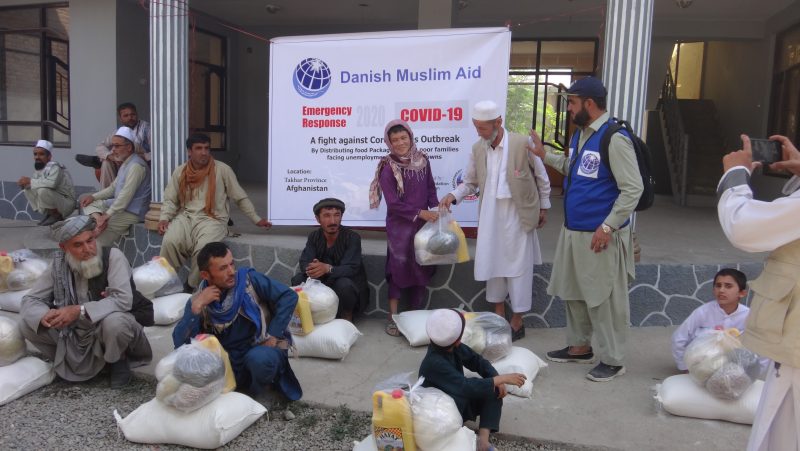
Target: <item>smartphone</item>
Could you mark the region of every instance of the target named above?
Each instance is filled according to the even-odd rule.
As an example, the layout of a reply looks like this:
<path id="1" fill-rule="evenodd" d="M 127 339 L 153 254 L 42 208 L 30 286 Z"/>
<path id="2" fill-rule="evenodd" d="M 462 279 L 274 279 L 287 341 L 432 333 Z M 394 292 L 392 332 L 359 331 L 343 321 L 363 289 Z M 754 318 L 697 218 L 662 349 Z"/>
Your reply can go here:
<path id="1" fill-rule="evenodd" d="M 780 142 L 766 139 L 751 139 L 752 157 L 753 161 L 761 161 L 765 166 L 782 160 L 782 148 Z"/>

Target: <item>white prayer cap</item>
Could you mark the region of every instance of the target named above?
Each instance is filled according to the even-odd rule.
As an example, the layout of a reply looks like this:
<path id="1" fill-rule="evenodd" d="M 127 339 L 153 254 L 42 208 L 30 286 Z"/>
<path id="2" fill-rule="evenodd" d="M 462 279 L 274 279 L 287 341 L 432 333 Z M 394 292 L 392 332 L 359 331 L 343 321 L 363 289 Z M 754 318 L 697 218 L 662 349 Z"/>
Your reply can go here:
<path id="1" fill-rule="evenodd" d="M 484 100 L 475 104 L 472 109 L 472 119 L 480 121 L 492 121 L 502 116 L 496 103 L 490 100 Z"/>
<path id="2" fill-rule="evenodd" d="M 41 148 L 47 150 L 48 152 L 52 152 L 53 144 L 50 142 L 46 140 L 38 140 L 35 146 L 35 148 Z"/>
<path id="3" fill-rule="evenodd" d="M 461 313 L 453 309 L 438 309 L 433 311 L 426 321 L 426 330 L 431 342 L 438 346 L 446 348 L 451 346 L 462 337 L 465 321 Z"/>
<path id="4" fill-rule="evenodd" d="M 126 126 L 121 126 L 114 134 L 114 136 L 117 136 L 125 138 L 131 142 L 134 143 L 136 142 L 133 132 L 130 128 Z"/>

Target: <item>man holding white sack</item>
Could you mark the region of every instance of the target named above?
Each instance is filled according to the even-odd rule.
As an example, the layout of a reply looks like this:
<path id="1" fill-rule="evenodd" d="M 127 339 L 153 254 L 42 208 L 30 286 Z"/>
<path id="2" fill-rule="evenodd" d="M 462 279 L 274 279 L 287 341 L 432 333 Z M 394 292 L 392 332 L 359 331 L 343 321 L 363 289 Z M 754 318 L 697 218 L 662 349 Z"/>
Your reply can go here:
<path id="1" fill-rule="evenodd" d="M 472 120 L 480 139 L 473 146 L 463 183 L 442 199 L 440 207 L 449 209 L 451 204 L 459 203 L 467 196 L 480 193 L 479 223 L 474 270 L 475 280 L 487 281 L 486 296 L 488 302 L 495 304 L 495 314 L 505 317 L 505 298 L 509 297 L 513 313 L 511 323 L 513 341 L 525 336 L 525 330 L 522 315 L 532 307 L 534 265 L 543 263 L 536 230 L 544 225 L 547 211 L 550 207 L 550 183 L 542 159 L 528 152 L 527 137 L 503 129 L 501 113 L 496 103 L 488 100 L 476 103 L 472 110 Z"/>
<path id="2" fill-rule="evenodd" d="M 33 209 L 45 216 L 37 225 L 48 226 L 69 216 L 75 210 L 76 200 L 74 186 L 70 175 L 65 166 L 52 160 L 52 143 L 46 140 L 39 140 L 33 150 L 35 171 L 32 177 L 21 177 L 18 181 L 18 186 L 23 189 L 24 194 Z"/>
<path id="3" fill-rule="evenodd" d="M 761 275 L 749 285 L 754 294 L 743 338 L 743 346 L 774 361 L 769 367 L 762 395 L 753 425 L 747 449 L 751 451 L 786 450 L 800 450 L 800 310 L 800 230 L 797 226 L 797 220 L 800 215 L 800 153 L 792 142 L 784 136 L 771 136 L 770 140 L 780 142 L 782 150 L 782 161 L 771 164 L 769 169 L 789 171 L 793 176 L 782 189 L 785 196 L 770 202 L 754 200 L 752 191 L 748 185 L 752 171 L 762 163 L 753 162 L 750 139 L 742 134 L 743 149 L 726 155 L 723 159 L 724 174 L 717 188 L 719 197 L 718 212 L 721 225 L 725 234 L 734 246 L 749 252 L 771 251 Z"/>
<path id="4" fill-rule="evenodd" d="M 267 387 L 274 386 L 291 401 L 302 398 L 302 389 L 288 361 L 288 349 L 291 343 L 288 325 L 297 304 L 298 296 L 291 288 L 248 267 L 236 269 L 231 251 L 223 242 L 213 242 L 205 245 L 197 254 L 197 262 L 202 280 L 196 291 L 187 303 L 183 317 L 172 332 L 175 349 L 188 342 L 200 333 L 213 334 L 228 353 L 238 389 L 254 396 L 262 394 Z"/>

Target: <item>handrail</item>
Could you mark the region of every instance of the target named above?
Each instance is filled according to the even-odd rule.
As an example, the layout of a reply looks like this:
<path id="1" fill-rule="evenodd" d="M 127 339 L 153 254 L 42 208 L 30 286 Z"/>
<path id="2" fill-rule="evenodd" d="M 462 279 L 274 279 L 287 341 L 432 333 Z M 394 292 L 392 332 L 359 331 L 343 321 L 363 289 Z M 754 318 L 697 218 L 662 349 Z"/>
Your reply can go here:
<path id="1" fill-rule="evenodd" d="M 666 138 L 665 147 L 673 192 L 676 202 L 684 207 L 687 203 L 689 136 L 686 134 L 677 96 L 677 86 L 669 67 L 662 87 L 660 102 L 666 128 Z"/>

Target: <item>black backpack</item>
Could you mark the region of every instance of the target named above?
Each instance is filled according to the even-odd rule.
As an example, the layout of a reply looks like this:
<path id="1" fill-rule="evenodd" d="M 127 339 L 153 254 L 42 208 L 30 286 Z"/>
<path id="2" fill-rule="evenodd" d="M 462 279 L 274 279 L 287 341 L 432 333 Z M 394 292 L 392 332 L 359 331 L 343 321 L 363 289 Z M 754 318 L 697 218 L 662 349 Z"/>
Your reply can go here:
<path id="1" fill-rule="evenodd" d="M 652 175 L 652 168 L 650 151 L 647 145 L 633 130 L 629 123 L 626 121 L 613 118 L 614 122 L 609 125 L 604 135 L 601 139 L 600 152 L 602 162 L 608 169 L 613 180 L 614 178 L 609 159 L 609 146 L 612 136 L 619 131 L 623 129 L 627 132 L 632 142 L 636 155 L 639 170 L 642 179 L 643 189 L 641 196 L 635 208 L 635 211 L 641 211 L 646 210 L 652 206 L 654 202 L 654 189 L 655 181 Z"/>

